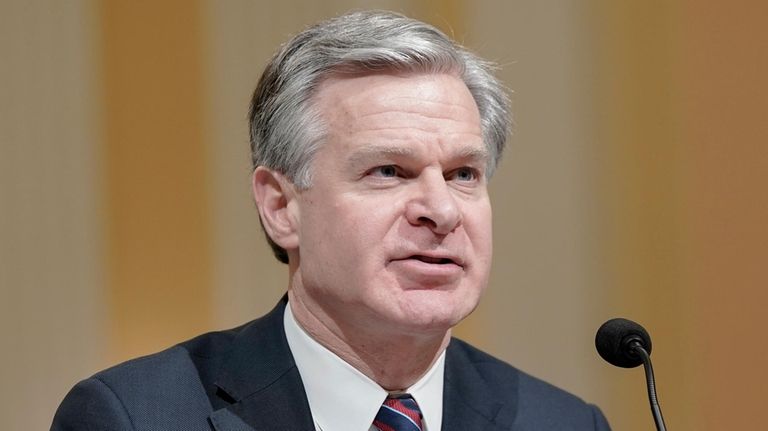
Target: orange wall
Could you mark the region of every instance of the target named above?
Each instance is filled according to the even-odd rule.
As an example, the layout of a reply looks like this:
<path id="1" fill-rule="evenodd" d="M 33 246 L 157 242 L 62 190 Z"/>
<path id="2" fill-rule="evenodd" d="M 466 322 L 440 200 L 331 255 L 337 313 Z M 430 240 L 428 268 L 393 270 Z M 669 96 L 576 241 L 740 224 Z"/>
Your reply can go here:
<path id="1" fill-rule="evenodd" d="M 597 65 L 595 110 L 597 142 L 605 156 L 598 187 L 603 196 L 606 227 L 603 255 L 607 261 L 605 283 L 616 308 L 645 321 L 654 336 L 654 355 L 662 405 L 670 429 L 711 430 L 753 428 L 758 423 L 768 392 L 766 388 L 768 351 L 761 322 L 768 295 L 766 290 L 768 251 L 768 122 L 764 119 L 768 108 L 768 33 L 763 22 L 768 12 L 765 2 L 612 2 L 596 1 L 592 11 Z M 619 400 L 608 402 L 618 429 L 650 429 L 640 373 L 628 373 L 616 380 Z"/>
<path id="2" fill-rule="evenodd" d="M 200 5 L 195 1 L 133 1 L 105 0 L 100 3 L 106 187 L 108 293 L 110 308 L 110 356 L 117 361 L 159 349 L 211 328 L 211 293 L 209 181 L 205 148 L 206 128 L 203 107 L 204 86 Z"/>
<path id="3" fill-rule="evenodd" d="M 671 429 L 694 429 L 693 404 L 688 402 L 694 391 L 689 366 L 683 360 L 689 349 L 690 296 L 683 278 L 681 226 L 686 224 L 681 186 L 685 179 L 687 162 L 681 155 L 675 74 L 677 33 L 676 11 L 668 1 L 632 2 L 595 1 L 589 16 L 593 23 L 594 77 L 594 151 L 597 156 L 594 190 L 601 197 L 597 216 L 603 227 L 599 230 L 602 290 L 614 315 L 636 320 L 648 329 L 654 340 L 654 364 L 658 375 L 661 405 Z M 606 374 L 612 385 L 605 403 L 605 409 L 615 429 L 628 430 L 652 429 L 653 425 L 649 411 L 641 369 L 621 370 L 605 364 Z"/>
<path id="4" fill-rule="evenodd" d="M 714 430 L 760 428 L 768 399 L 768 345 L 764 325 L 768 300 L 768 119 L 768 34 L 765 23 L 768 12 L 768 4 L 761 1 L 745 1 L 733 3 L 685 1 L 680 21 L 682 43 L 678 67 L 684 136 L 682 148 L 688 169 L 685 187 L 686 221 L 686 267 L 696 325 L 695 349 L 692 356 L 678 358 L 697 365 L 701 391 L 698 398 L 703 429 Z"/>

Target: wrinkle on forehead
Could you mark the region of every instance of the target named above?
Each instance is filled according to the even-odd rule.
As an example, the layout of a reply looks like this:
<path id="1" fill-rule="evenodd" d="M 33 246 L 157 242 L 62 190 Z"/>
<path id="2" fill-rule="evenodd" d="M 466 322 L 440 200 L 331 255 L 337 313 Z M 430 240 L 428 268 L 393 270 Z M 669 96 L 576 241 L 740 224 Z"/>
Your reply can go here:
<path id="1" fill-rule="evenodd" d="M 451 119 L 477 115 L 477 109 L 475 105 L 469 107 L 461 104 L 459 100 L 432 100 L 428 96 L 436 96 L 433 92 L 429 92 L 423 95 L 399 96 L 391 96 L 385 93 L 373 96 L 376 103 L 369 105 L 363 105 L 362 108 L 356 111 L 359 118 L 364 118 L 388 112 L 393 109 L 397 109 L 404 113 L 414 114 L 437 119 Z M 339 106 L 346 112 L 349 108 L 349 103 L 354 97 L 341 102 Z M 434 112 L 445 112 L 446 115 L 435 115 Z M 411 109 L 402 109 L 404 105 Z M 356 97 L 365 97 L 365 95 L 359 95 Z"/>
<path id="2" fill-rule="evenodd" d="M 359 147 L 352 151 L 347 157 L 347 161 L 350 165 L 365 164 L 366 161 L 375 160 L 380 157 L 415 157 L 418 152 L 415 148 L 376 144 L 372 144 Z M 465 145 L 451 151 L 450 158 L 455 159 L 482 164 L 486 163 L 489 156 L 485 147 L 480 147 Z"/>
<path id="3" fill-rule="evenodd" d="M 480 126 L 476 123 L 470 123 L 451 116 L 431 115 L 409 111 L 392 110 L 394 111 L 384 111 L 364 117 L 353 115 L 345 115 L 328 122 L 350 134 L 360 133 L 391 132 L 401 132 L 406 133 L 410 131 L 416 134 L 420 132 L 437 133 L 444 135 L 467 135 L 467 138 L 473 138 L 482 139 Z M 413 122 L 413 118 L 417 118 L 421 121 Z"/>
<path id="4" fill-rule="evenodd" d="M 320 84 L 315 97 L 316 106 L 334 107 L 330 110 L 324 108 L 323 115 L 332 117 L 351 116 L 361 119 L 395 110 L 435 118 L 458 119 L 469 119 L 480 121 L 479 112 L 473 97 L 459 77 L 449 74 L 373 74 L 350 77 L 346 76 L 328 78 Z M 412 88 L 411 93 L 406 95 L 387 93 L 388 88 L 397 83 L 389 78 L 397 78 L 407 82 Z M 438 91 L 436 87 L 443 86 L 448 83 L 457 91 L 446 92 Z M 445 111 L 445 116 L 434 116 L 435 111 Z M 471 105 L 465 104 L 467 100 L 471 101 Z M 358 103 L 362 99 L 368 103 Z M 343 90 L 338 89 L 338 86 L 344 86 Z M 443 109 L 435 109 L 437 105 Z M 387 78 L 380 80 L 376 77 Z"/>

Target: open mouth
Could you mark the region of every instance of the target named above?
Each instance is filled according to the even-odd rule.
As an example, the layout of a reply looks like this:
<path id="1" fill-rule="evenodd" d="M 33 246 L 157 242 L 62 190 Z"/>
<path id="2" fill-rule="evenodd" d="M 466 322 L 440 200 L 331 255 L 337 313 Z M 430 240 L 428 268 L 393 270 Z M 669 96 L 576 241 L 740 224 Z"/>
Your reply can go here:
<path id="1" fill-rule="evenodd" d="M 457 264 L 455 261 L 449 258 L 440 258 L 432 257 L 421 255 L 415 255 L 408 258 L 413 259 L 421 261 L 426 263 L 433 264 Z"/>

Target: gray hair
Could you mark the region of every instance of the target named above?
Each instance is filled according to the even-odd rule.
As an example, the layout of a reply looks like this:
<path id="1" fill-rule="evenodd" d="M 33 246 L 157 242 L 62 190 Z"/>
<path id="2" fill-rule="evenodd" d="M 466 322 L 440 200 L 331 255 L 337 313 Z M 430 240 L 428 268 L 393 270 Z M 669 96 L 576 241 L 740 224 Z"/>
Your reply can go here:
<path id="1" fill-rule="evenodd" d="M 264 166 L 284 174 L 299 189 L 310 188 L 312 179 L 311 162 L 325 135 L 324 123 L 312 104 L 312 98 L 323 80 L 331 75 L 386 72 L 451 73 L 462 79 L 475 100 L 480 114 L 483 139 L 490 155 L 486 174 L 490 178 L 501 156 L 510 128 L 510 105 L 505 88 L 493 75 L 495 65 L 479 58 L 453 41 L 435 27 L 395 13 L 382 11 L 363 11 L 350 13 L 318 23 L 295 36 L 280 48 L 266 67 L 252 97 L 249 117 L 252 159 L 253 167 Z M 283 263 L 288 263 L 287 253 L 266 235 L 276 257 Z"/>

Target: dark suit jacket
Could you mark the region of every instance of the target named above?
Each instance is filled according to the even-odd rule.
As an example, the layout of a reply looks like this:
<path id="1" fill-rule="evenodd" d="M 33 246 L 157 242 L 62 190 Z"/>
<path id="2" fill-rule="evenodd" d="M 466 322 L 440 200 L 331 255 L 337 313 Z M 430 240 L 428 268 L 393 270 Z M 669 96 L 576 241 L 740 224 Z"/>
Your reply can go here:
<path id="1" fill-rule="evenodd" d="M 53 431 L 85 430 L 272 431 L 307 431 L 315 429 L 301 379 L 286 341 L 283 328 L 283 312 L 286 304 L 284 299 L 272 312 L 243 326 L 228 331 L 206 334 L 156 354 L 133 360 L 101 372 L 79 383 L 69 392 L 56 413 L 52 427 Z M 457 339 L 452 339 L 446 354 L 444 394 L 443 430 L 469 431 L 484 430 L 530 430 L 572 431 L 610 430 L 605 419 L 598 409 L 563 391 L 521 372 Z"/>

